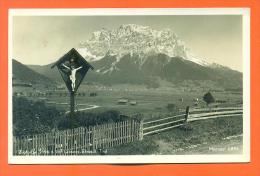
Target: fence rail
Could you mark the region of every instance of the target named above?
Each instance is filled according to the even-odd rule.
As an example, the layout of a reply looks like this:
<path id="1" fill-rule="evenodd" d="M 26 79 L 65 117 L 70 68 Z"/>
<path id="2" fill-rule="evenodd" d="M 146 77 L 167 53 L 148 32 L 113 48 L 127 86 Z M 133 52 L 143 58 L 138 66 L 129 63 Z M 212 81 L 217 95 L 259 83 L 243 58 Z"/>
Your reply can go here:
<path id="1" fill-rule="evenodd" d="M 154 120 L 146 121 L 143 124 L 143 136 L 156 133 L 167 130 L 178 127 L 183 125 L 187 120 L 189 109 L 189 107 L 187 107 L 186 112 L 185 114 L 181 114 L 173 116 L 162 118 Z"/>
<path id="2" fill-rule="evenodd" d="M 210 116 L 202 116 L 194 118 L 190 118 L 187 120 L 188 122 L 200 120 L 204 120 L 209 119 L 223 117 L 232 117 L 230 116 L 235 117 L 235 116 L 238 117 L 244 115 L 241 113 L 230 114 L 232 113 L 228 114 L 222 114 Z"/>
<path id="3" fill-rule="evenodd" d="M 203 120 L 221 117 L 237 116 L 237 117 L 242 115 L 243 111 L 242 107 L 234 107 L 214 108 L 193 109 L 189 109 L 187 106 L 186 111 L 186 113 L 169 117 L 162 118 L 154 120 L 146 121 L 143 123 L 144 125 L 143 131 L 144 130 L 143 136 L 156 133 L 171 129 L 185 125 L 188 121 L 189 122 L 200 120 Z"/>
<path id="4" fill-rule="evenodd" d="M 14 137 L 14 141 L 13 150 L 14 155 L 69 155 L 90 154 L 95 153 L 99 149 L 104 149 L 112 147 L 142 139 L 142 124 L 140 120 L 132 119 L 133 120 L 124 121 L 115 123 L 105 124 L 87 128 L 82 127 L 68 130 L 51 132 L 52 133 L 39 134 L 28 136 Z"/>
<path id="5" fill-rule="evenodd" d="M 219 115 L 224 114 L 222 115 L 227 114 L 233 114 L 242 113 L 242 110 L 229 110 L 227 111 L 223 111 L 213 112 L 209 112 L 196 114 L 192 114 L 188 117 L 191 118 L 193 118 L 207 116 Z"/>
<path id="6" fill-rule="evenodd" d="M 190 113 L 200 112 L 211 111 L 211 112 L 214 111 L 218 111 L 233 110 L 242 110 L 242 107 L 219 107 L 217 108 L 202 108 L 196 109 L 198 108 L 194 109 L 190 109 Z"/>
<path id="7" fill-rule="evenodd" d="M 164 118 L 151 121 L 144 122 L 144 125 L 147 124 L 158 122 L 165 120 L 172 119 L 177 117 L 181 117 L 186 115 L 185 114 L 182 114 L 174 116 Z"/>

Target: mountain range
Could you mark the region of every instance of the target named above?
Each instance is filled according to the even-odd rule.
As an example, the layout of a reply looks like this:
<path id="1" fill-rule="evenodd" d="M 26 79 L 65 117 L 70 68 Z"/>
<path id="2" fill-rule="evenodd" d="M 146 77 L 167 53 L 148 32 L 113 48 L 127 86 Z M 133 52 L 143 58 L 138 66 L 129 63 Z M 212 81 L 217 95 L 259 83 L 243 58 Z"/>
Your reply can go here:
<path id="1" fill-rule="evenodd" d="M 105 84 L 119 84 L 123 83 L 138 84 L 145 84 L 158 83 L 163 80 L 175 85 L 179 85 L 185 81 L 190 81 L 198 83 L 203 81 L 204 83 L 208 81 L 213 82 L 217 85 L 226 88 L 242 88 L 242 73 L 217 64 L 208 63 L 198 58 L 194 57 L 190 51 L 174 32 L 168 29 L 160 30 L 155 30 L 150 27 L 133 24 L 126 24 L 112 30 L 102 29 L 99 31 L 95 31 L 90 38 L 84 42 L 79 43 L 79 46 L 75 49 L 96 69 L 89 72 L 84 80 L 88 82 L 97 82 Z M 62 81 L 57 69 L 51 69 L 52 62 L 51 64 L 42 66 L 36 65 L 27 65 L 30 69 L 56 82 Z"/>
<path id="2" fill-rule="evenodd" d="M 186 47 L 183 41 L 181 41 L 175 33 L 169 29 L 157 30 L 150 28 L 152 27 L 133 24 L 124 24 L 113 30 L 109 30 L 104 28 L 99 31 L 93 32 L 89 40 L 80 43 L 77 49 L 81 55 L 82 55 L 90 61 L 96 61 L 102 59 L 107 55 L 116 55 L 119 61 L 121 57 L 130 53 L 131 55 L 136 54 L 140 57 L 140 64 L 144 63 L 147 55 L 152 55 L 162 53 L 172 57 L 178 56 L 202 65 L 209 65 L 206 62 L 196 58 L 191 54 L 190 49 Z"/>
<path id="3" fill-rule="evenodd" d="M 55 80 L 54 82 L 51 78 L 46 77 L 46 76 L 35 71 L 31 69 L 25 65 L 21 63 L 14 59 L 12 61 L 12 69 L 13 73 L 12 77 L 13 79 L 13 83 L 19 83 L 36 84 L 43 84 L 48 85 L 55 84 Z"/>

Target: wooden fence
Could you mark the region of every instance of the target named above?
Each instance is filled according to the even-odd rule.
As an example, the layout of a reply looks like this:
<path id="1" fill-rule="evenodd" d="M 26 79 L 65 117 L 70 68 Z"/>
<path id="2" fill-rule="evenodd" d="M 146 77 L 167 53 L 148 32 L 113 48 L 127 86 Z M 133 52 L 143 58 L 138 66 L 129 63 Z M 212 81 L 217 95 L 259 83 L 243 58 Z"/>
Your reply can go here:
<path id="1" fill-rule="evenodd" d="M 178 115 L 167 117 L 149 120 L 150 121 L 144 121 L 143 124 L 143 134 L 144 136 L 152 134 L 161 132 L 167 130 L 182 126 L 192 121 L 203 120 L 214 118 L 223 117 L 238 116 L 242 116 L 243 112 L 243 111 L 242 107 L 233 107 L 213 108 L 194 109 L 190 109 L 188 106 L 185 112 L 182 113 Z"/>
<path id="2" fill-rule="evenodd" d="M 185 123 L 186 119 L 186 114 L 182 114 L 174 116 L 170 117 L 167 117 L 150 121 L 144 122 L 143 123 L 143 134 L 144 136 L 147 135 L 160 132 L 174 128 L 181 126 Z"/>
<path id="3" fill-rule="evenodd" d="M 96 154 L 100 150 L 109 148 L 138 140 L 142 140 L 142 124 L 141 120 L 135 119 L 125 121 L 100 125 L 87 128 L 82 127 L 73 129 L 66 130 L 34 135 L 29 136 L 13 137 L 13 151 L 14 155 L 77 155 Z"/>
<path id="4" fill-rule="evenodd" d="M 57 131 L 48 133 L 28 136 L 14 137 L 13 140 L 13 151 L 14 155 L 77 155 L 96 154 L 101 149 L 106 149 L 139 140 L 142 140 L 144 136 L 160 132 L 182 126 L 192 121 L 209 119 L 213 118 L 235 116 L 242 116 L 244 110 L 240 107 L 235 107 L 196 109 L 190 109 L 187 107 L 185 112 L 169 117 L 162 117 L 146 121 L 136 118 L 130 120 L 114 123 L 105 124 L 86 128 L 84 127 L 61 131 Z"/>
<path id="5" fill-rule="evenodd" d="M 200 120 L 204 120 L 213 118 L 224 117 L 238 116 L 242 116 L 243 114 L 243 108 L 241 107 L 224 107 L 220 108 L 212 108 L 198 109 L 194 109 L 190 110 L 189 114 L 189 118 L 187 120 L 188 122 Z"/>

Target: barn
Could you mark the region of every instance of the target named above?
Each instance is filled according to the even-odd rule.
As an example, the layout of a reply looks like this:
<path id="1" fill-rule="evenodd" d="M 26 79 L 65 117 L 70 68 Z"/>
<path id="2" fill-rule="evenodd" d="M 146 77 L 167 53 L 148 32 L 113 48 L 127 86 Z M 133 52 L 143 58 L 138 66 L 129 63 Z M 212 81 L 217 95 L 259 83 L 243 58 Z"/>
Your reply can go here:
<path id="1" fill-rule="evenodd" d="M 128 103 L 128 99 L 120 99 L 116 102 L 118 103 L 116 104 L 125 105 Z"/>

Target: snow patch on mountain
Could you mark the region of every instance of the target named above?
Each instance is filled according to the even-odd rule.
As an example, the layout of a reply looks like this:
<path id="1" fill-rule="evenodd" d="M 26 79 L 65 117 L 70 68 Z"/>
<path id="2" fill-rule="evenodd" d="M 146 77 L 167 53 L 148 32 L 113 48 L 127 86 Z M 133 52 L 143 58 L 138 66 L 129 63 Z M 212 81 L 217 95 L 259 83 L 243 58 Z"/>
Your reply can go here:
<path id="1" fill-rule="evenodd" d="M 100 56 L 94 55 L 87 49 L 89 48 L 76 48 L 77 51 L 85 58 L 89 61 L 91 62 L 92 61 L 97 61 L 103 58 L 105 56 Z"/>
<path id="2" fill-rule="evenodd" d="M 207 62 L 197 57 L 190 52 L 187 52 L 187 57 L 188 59 L 187 60 L 191 61 L 198 64 L 203 66 L 207 66 L 207 67 L 211 65 L 213 63 Z"/>

